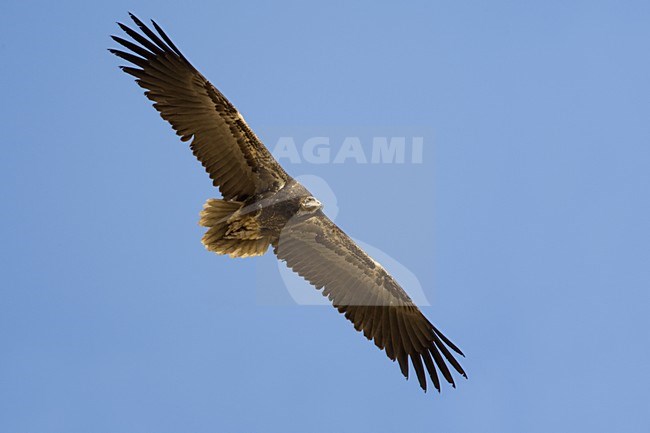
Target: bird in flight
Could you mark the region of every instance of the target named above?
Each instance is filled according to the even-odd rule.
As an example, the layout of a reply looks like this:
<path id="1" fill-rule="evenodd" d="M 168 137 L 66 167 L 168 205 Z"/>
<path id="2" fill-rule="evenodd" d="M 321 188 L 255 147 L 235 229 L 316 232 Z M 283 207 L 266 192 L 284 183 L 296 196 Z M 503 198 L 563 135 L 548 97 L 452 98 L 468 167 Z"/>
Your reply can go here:
<path id="1" fill-rule="evenodd" d="M 117 24 L 132 40 L 112 36 L 126 51 L 112 49 L 108 51 L 133 64 L 120 69 L 134 77 L 163 119 L 169 122 L 182 141 L 191 141 L 190 148 L 221 193 L 222 199 L 208 199 L 200 215 L 200 224 L 208 229 L 201 241 L 209 251 L 232 257 L 246 257 L 263 255 L 271 245 L 277 258 L 323 293 L 347 319 L 393 361 L 397 360 L 403 375 L 408 379 L 410 360 L 422 390 L 427 391 L 426 371 L 435 388 L 440 391 L 439 371 L 447 382 L 456 387 L 448 364 L 462 376 L 467 376 L 451 351 L 465 355 L 427 319 L 403 289 L 384 268 L 367 254 L 323 213 L 321 203 L 303 186 L 287 174 L 247 124 L 237 110 L 184 56 L 158 25 L 152 21 L 156 33 L 136 17 L 130 14 L 140 33 L 123 24 Z"/>

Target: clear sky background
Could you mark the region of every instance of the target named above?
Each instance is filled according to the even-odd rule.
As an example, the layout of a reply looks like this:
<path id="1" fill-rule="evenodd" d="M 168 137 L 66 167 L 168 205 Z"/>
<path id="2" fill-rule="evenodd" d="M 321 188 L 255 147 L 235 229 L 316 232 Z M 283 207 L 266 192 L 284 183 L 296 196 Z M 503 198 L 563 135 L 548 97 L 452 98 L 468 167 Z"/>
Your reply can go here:
<path id="1" fill-rule="evenodd" d="M 450 2 L 202 2 L 49 2 L 4 0 L 0 6 L 0 116 L 2 123 L 0 170 L 0 432 L 464 432 L 648 432 L 650 425 L 650 4 L 644 1 Z M 331 307 L 296 305 L 288 295 L 273 256 L 237 261 L 205 252 L 197 215 L 205 199 L 218 195 L 189 151 L 158 116 L 133 81 L 116 67 L 123 62 L 106 52 L 128 11 L 157 20 L 191 61 L 241 109 L 250 125 L 269 144 L 281 134 L 363 135 L 379 131 L 428 131 L 422 164 L 283 164 L 292 175 L 315 175 L 325 180 L 336 197 L 337 221 L 349 234 L 386 253 L 416 275 L 431 306 L 423 312 L 465 351 L 469 380 L 425 394 Z"/>

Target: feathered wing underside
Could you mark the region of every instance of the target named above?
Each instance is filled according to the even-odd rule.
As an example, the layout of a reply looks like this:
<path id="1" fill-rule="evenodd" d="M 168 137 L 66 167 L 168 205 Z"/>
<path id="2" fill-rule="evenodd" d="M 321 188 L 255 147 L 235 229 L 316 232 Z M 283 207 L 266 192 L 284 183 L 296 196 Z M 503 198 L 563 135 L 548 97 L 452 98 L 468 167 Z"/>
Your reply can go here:
<path id="1" fill-rule="evenodd" d="M 404 376 L 408 378 L 408 363 L 409 357 L 420 385 L 426 392 L 427 386 L 425 369 L 438 392 L 440 388 L 438 370 L 449 384 L 456 385 L 447 364 L 466 378 L 466 374 L 449 349 L 461 355 L 461 351 L 429 322 L 404 291 L 386 271 L 360 248 L 321 211 L 308 218 L 298 218 L 289 222 L 274 245 L 274 250 L 279 259 L 286 261 L 287 265 L 313 285 L 332 301 L 333 305 L 360 331 L 386 353 L 391 360 L 397 360 Z"/>
<path id="2" fill-rule="evenodd" d="M 275 189 L 284 184 L 290 178 L 248 126 L 240 114 L 221 92 L 217 89 L 193 67 L 157 24 L 152 21 L 157 34 L 132 15 L 132 19 L 141 30 L 143 35 L 122 24 L 117 23 L 125 33 L 132 38 L 133 42 L 116 36 L 111 37 L 129 51 L 110 49 L 112 53 L 138 67 L 121 67 L 125 72 L 135 77 L 138 84 L 146 90 L 145 95 L 154 102 L 154 106 L 165 120 L 169 122 L 183 141 L 192 140 L 191 147 L 194 154 L 202 164 L 225 199 L 243 200 L 259 192 Z"/>

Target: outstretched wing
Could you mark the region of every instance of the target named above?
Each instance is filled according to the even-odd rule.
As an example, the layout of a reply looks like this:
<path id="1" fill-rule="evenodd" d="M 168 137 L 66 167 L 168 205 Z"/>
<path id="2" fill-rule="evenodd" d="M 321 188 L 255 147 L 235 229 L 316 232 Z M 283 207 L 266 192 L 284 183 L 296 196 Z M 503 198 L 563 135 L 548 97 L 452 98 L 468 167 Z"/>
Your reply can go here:
<path id="1" fill-rule="evenodd" d="M 118 26 L 137 43 L 115 36 L 111 38 L 131 52 L 109 49 L 112 53 L 130 62 L 139 68 L 121 66 L 122 70 L 135 77 L 138 84 L 147 90 L 144 94 L 154 102 L 154 106 L 170 124 L 184 142 L 192 139 L 191 148 L 194 154 L 198 158 L 225 199 L 243 200 L 257 193 L 279 188 L 290 178 L 249 127 L 234 106 L 199 72 L 193 67 L 157 24 L 152 21 L 158 36 L 133 15 L 129 15 L 145 35 L 144 36 L 118 22 Z"/>
<path id="2" fill-rule="evenodd" d="M 404 376 L 408 378 L 408 359 L 410 359 L 421 387 L 426 391 L 427 385 L 425 367 L 436 389 L 440 392 L 440 382 L 436 371 L 436 367 L 451 385 L 456 386 L 447 364 L 448 362 L 457 372 L 466 377 L 465 373 L 448 348 L 463 356 L 461 351 L 430 323 L 409 297 L 385 269 L 371 258 L 322 212 L 318 211 L 308 218 L 295 218 L 286 225 L 274 247 L 275 254 L 293 270 L 313 285 L 332 301 L 335 308 L 354 324 L 355 329 L 361 331 L 393 360 L 397 360 Z"/>

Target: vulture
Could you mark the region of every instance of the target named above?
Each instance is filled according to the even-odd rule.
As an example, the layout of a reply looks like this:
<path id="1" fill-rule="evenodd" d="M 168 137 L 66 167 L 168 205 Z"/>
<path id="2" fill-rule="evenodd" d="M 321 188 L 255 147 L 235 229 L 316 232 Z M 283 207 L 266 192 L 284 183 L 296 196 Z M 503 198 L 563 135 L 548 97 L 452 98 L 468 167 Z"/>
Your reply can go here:
<path id="1" fill-rule="evenodd" d="M 171 124 L 182 142 L 190 141 L 190 148 L 221 193 L 221 198 L 207 200 L 200 214 L 200 225 L 208 228 L 201 240 L 206 249 L 218 254 L 238 258 L 263 255 L 271 246 L 277 258 L 302 277 L 328 298 L 336 309 L 393 361 L 397 360 L 402 373 L 408 380 L 410 360 L 420 386 L 426 393 L 427 387 L 427 373 L 434 387 L 440 392 L 440 375 L 455 388 L 451 369 L 466 378 L 466 374 L 452 352 L 464 356 L 462 352 L 428 320 L 394 278 L 323 213 L 321 204 L 305 187 L 288 175 L 249 127 L 240 113 L 186 58 L 156 22 L 151 21 L 154 31 L 135 16 L 129 14 L 140 32 L 118 22 L 118 25 L 131 40 L 116 36 L 111 38 L 125 48 L 108 50 L 132 65 L 119 67 L 135 79 L 162 118 Z"/>

